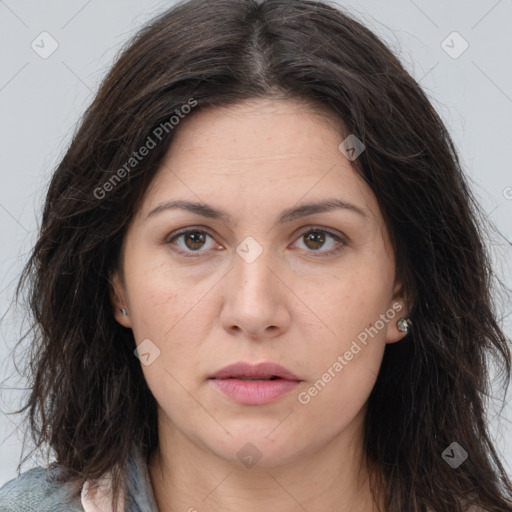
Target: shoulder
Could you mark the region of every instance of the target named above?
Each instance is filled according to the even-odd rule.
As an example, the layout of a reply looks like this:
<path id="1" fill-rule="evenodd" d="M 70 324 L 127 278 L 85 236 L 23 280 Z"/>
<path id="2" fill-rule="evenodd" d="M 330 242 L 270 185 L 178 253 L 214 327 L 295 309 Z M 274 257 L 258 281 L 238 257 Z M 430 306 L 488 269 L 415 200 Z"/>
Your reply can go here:
<path id="1" fill-rule="evenodd" d="M 55 464 L 48 467 L 37 467 L 24 472 L 17 477 L 7 482 L 0 489 L 0 512 L 83 512 L 79 496 L 74 495 L 71 485 L 61 479 Z"/>

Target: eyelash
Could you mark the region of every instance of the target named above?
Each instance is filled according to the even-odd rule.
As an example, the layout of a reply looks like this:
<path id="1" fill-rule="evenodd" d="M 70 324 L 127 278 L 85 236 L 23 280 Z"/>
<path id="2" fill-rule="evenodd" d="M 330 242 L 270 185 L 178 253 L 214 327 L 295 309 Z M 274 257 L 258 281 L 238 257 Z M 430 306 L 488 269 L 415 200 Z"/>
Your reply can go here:
<path id="1" fill-rule="evenodd" d="M 316 250 L 308 250 L 309 253 L 319 253 L 314 257 L 325 257 L 332 256 L 340 252 L 348 244 L 339 236 L 326 229 L 318 227 L 311 227 L 301 233 L 297 239 L 297 240 L 307 234 L 313 233 L 317 234 L 320 233 L 325 234 L 333 238 L 338 244 L 336 248 L 326 251 Z M 213 236 L 204 230 L 195 228 L 188 228 L 172 234 L 166 239 L 166 244 L 173 244 L 174 241 L 183 236 L 192 233 L 198 233 L 207 235 L 213 239 Z M 197 257 L 196 253 L 208 252 L 207 251 L 199 249 L 195 251 L 178 249 L 172 249 L 176 252 L 186 257 Z"/>

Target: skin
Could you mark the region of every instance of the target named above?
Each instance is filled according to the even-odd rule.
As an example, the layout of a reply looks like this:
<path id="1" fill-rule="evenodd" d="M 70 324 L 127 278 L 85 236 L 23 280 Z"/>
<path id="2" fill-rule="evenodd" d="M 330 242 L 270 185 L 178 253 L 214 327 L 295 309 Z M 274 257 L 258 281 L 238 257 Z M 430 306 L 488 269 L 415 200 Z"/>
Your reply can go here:
<path id="1" fill-rule="evenodd" d="M 141 368 L 159 407 L 159 450 L 150 455 L 149 471 L 159 511 L 288 512 L 321 510 L 366 512 L 378 510 L 369 490 L 362 438 L 365 405 L 376 380 L 386 343 L 396 342 L 406 335 L 397 329 L 397 320 L 409 313 L 396 276 L 394 254 L 376 197 L 337 147 L 344 139 L 339 122 L 327 112 L 293 100 L 257 100 L 199 111 L 180 122 L 171 146 L 126 234 L 119 268 L 112 278 L 112 305 L 117 322 L 132 329 L 137 345 L 148 338 L 161 352 L 152 363 Z M 226 365 L 240 361 L 255 363 L 271 360 L 284 366 L 304 380 L 294 391 L 266 405 L 241 405 L 227 398 L 207 378 Z M 298 394 L 308 390 L 349 348 L 358 335 L 394 306 L 403 309 L 380 330 L 307 404 L 299 403 Z M 280 225 L 276 220 L 284 209 L 335 197 L 358 207 L 365 215 L 346 209 L 315 213 Z M 203 202 L 228 212 L 231 221 L 207 218 L 184 210 L 170 209 L 147 215 L 160 204 L 175 199 Z M 250 235 L 264 251 L 249 264 L 235 249 Z M 247 442 L 255 446 L 262 457 L 249 469 L 236 455 Z M 313 228 L 327 229 L 345 241 L 340 242 L 326 234 L 324 240 L 310 240 Z M 182 227 L 206 231 L 207 235 L 191 234 L 170 240 Z M 339 246 L 338 253 L 322 255 Z M 120 308 L 128 309 L 128 316 L 121 315 Z"/>

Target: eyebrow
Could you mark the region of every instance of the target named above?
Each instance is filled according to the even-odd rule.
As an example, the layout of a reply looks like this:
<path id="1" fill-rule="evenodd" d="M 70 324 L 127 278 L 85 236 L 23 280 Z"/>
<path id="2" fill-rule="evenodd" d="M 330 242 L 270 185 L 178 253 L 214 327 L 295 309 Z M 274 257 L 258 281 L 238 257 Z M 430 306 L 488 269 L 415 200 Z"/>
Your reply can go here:
<path id="1" fill-rule="evenodd" d="M 278 224 L 283 224 L 313 214 L 342 209 L 356 214 L 368 219 L 368 215 L 359 207 L 351 203 L 338 199 L 333 198 L 317 202 L 313 202 L 304 204 L 284 210 L 280 215 L 277 221 Z M 208 218 L 222 221 L 227 224 L 231 222 L 231 216 L 226 212 L 205 203 L 201 203 L 182 200 L 170 200 L 159 204 L 147 214 L 146 220 L 150 217 L 169 210 L 178 209 L 183 210 Z"/>

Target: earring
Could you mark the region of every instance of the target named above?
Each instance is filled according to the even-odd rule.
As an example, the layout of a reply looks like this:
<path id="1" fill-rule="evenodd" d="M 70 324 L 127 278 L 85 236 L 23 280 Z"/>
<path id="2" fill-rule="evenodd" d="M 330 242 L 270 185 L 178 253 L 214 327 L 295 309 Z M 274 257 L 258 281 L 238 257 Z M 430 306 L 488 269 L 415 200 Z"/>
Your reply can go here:
<path id="1" fill-rule="evenodd" d="M 397 325 L 398 329 L 402 332 L 408 333 L 408 331 L 412 324 L 411 320 L 410 320 L 407 318 L 402 318 L 398 320 Z"/>
<path id="2" fill-rule="evenodd" d="M 125 316 L 129 315 L 128 314 L 128 311 L 126 309 L 122 308 L 120 308 L 121 314 Z"/>

